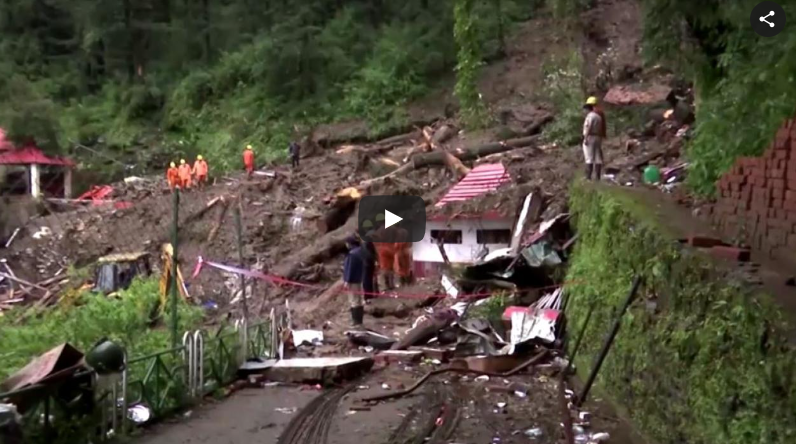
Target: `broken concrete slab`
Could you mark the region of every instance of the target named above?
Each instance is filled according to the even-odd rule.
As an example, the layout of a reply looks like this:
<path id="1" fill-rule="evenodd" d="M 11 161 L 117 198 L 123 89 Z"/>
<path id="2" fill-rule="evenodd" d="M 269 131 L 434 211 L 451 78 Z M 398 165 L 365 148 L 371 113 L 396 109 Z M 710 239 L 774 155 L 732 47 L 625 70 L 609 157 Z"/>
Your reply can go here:
<path id="1" fill-rule="evenodd" d="M 329 357 L 325 358 L 303 358 L 287 359 L 279 361 L 269 368 L 265 373 L 269 380 L 273 381 L 295 383 L 320 383 L 324 385 L 330 385 L 337 382 L 353 379 L 369 371 L 375 362 L 372 358 L 364 357 Z"/>

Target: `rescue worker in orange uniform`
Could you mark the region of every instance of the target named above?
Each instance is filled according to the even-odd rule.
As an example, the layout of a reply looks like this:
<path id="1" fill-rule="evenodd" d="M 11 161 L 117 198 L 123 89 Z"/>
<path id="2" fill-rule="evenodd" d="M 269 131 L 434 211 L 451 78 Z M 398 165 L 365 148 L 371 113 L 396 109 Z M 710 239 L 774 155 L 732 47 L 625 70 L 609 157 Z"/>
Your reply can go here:
<path id="1" fill-rule="evenodd" d="M 376 217 L 378 229 L 374 232 L 374 245 L 376 252 L 379 269 L 378 286 L 385 291 L 394 289 L 394 279 L 393 279 L 395 263 L 395 246 L 394 242 L 384 242 L 381 240 L 391 240 L 391 233 L 388 229 L 384 227 L 384 215 L 380 212 Z"/>
<path id="2" fill-rule="evenodd" d="M 180 186 L 179 170 L 174 162 L 171 162 L 166 175 L 167 181 L 169 186 L 172 190 Z"/>
<path id="3" fill-rule="evenodd" d="M 248 177 L 251 177 L 254 169 L 255 163 L 255 158 L 253 150 L 251 145 L 247 145 L 247 146 L 243 154 L 243 158 L 245 169 L 247 173 Z"/>
<path id="4" fill-rule="evenodd" d="M 184 159 L 180 159 L 179 175 L 180 185 L 183 190 L 191 189 L 192 175 L 192 170 L 190 166 L 186 162 Z"/>
<path id="5" fill-rule="evenodd" d="M 203 187 L 206 184 L 208 175 L 208 166 L 202 155 L 198 155 L 194 164 L 192 172 L 196 179 L 197 184 L 199 187 Z"/>
<path id="6" fill-rule="evenodd" d="M 394 250 L 394 271 L 398 276 L 401 286 L 407 286 L 411 284 L 412 280 L 412 244 L 409 240 L 409 234 L 407 230 L 402 228 L 397 228 L 397 240 L 400 242 L 395 242 L 393 246 Z"/>

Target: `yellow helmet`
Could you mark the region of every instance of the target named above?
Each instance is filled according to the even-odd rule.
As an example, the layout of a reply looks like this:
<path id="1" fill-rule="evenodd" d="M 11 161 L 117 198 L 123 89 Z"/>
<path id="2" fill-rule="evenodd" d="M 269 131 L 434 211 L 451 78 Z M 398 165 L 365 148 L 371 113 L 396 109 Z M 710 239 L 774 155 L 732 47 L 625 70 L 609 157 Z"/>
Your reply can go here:
<path id="1" fill-rule="evenodd" d="M 593 96 L 592 96 L 588 98 L 586 102 L 586 105 L 597 105 L 597 98 Z"/>
<path id="2" fill-rule="evenodd" d="M 185 164 L 187 162 L 183 159 L 181 159 L 180 162 L 181 165 Z"/>
<path id="3" fill-rule="evenodd" d="M 198 155 L 197 158 L 197 160 L 203 160 L 203 156 L 202 155 Z"/>
<path id="4" fill-rule="evenodd" d="M 252 150 L 252 145 L 247 145 L 246 148 L 248 150 Z"/>
<path id="5" fill-rule="evenodd" d="M 171 168 L 175 168 L 176 166 L 175 162 L 171 162 L 170 165 Z"/>

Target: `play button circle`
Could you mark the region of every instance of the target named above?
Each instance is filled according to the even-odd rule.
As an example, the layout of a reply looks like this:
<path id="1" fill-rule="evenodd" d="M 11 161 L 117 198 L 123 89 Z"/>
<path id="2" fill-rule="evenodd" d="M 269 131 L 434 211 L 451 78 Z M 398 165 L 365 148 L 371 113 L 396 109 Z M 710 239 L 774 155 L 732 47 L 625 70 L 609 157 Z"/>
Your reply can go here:
<path id="1" fill-rule="evenodd" d="M 425 203 L 420 196 L 392 195 L 383 195 L 381 196 L 364 196 L 360 201 L 358 207 L 358 226 L 357 230 L 360 237 L 376 243 L 418 242 L 424 238 L 426 226 Z"/>
<path id="2" fill-rule="evenodd" d="M 396 224 L 400 223 L 403 219 L 403 218 L 393 213 L 388 210 L 385 210 L 385 228 L 388 228 Z"/>

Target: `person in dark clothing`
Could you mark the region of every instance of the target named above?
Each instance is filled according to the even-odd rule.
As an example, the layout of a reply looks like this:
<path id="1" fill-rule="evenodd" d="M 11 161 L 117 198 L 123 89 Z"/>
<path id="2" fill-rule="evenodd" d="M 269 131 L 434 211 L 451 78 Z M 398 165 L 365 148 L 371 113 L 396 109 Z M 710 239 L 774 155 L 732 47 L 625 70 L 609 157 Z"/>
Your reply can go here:
<path id="1" fill-rule="evenodd" d="M 343 272 L 344 289 L 349 293 L 349 303 L 353 326 L 362 326 L 364 317 L 364 302 L 362 293 L 364 272 L 365 266 L 363 259 L 363 248 L 356 237 L 351 236 L 345 240 L 349 251 L 344 261 Z"/>
<path id="2" fill-rule="evenodd" d="M 289 152 L 291 159 L 293 168 L 299 168 L 300 152 L 300 146 L 297 142 L 293 141 L 289 145 Z"/>
<path id="3" fill-rule="evenodd" d="M 368 240 L 368 236 L 367 235 L 362 244 L 361 250 L 363 262 L 363 279 L 362 286 L 365 300 L 372 299 L 378 292 L 378 288 L 375 276 L 376 272 L 376 253 L 375 248 L 372 242 Z"/>

